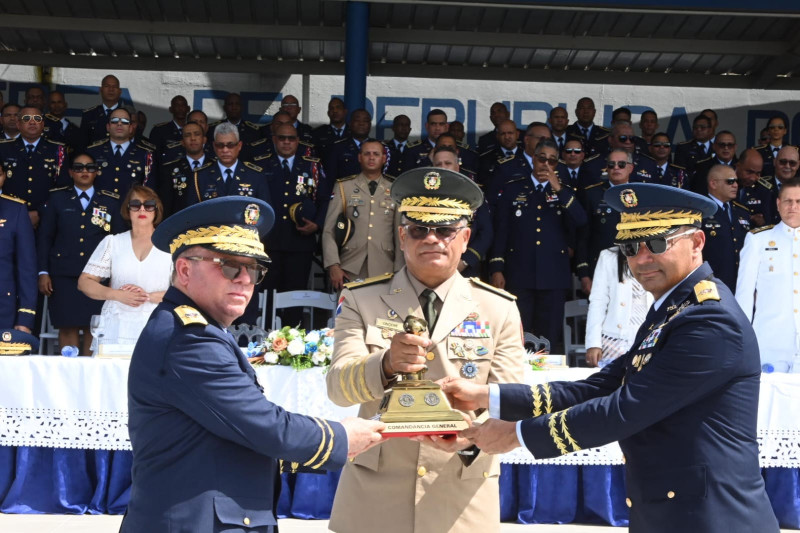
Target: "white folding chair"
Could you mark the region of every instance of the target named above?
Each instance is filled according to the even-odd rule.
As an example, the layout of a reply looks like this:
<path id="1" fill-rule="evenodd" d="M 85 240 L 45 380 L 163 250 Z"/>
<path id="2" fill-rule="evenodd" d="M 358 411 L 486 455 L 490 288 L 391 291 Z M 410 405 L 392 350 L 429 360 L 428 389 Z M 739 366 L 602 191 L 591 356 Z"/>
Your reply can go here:
<path id="1" fill-rule="evenodd" d="M 336 294 L 317 291 L 291 291 L 281 292 L 273 291 L 272 308 L 272 314 L 273 318 L 271 328 L 273 330 L 282 328 L 281 321 L 276 312 L 278 309 L 294 307 L 299 307 L 308 308 L 310 313 L 310 323 L 314 325 L 314 309 L 323 309 L 329 311 L 329 317 L 327 323 L 327 327 L 333 327 L 334 320 L 333 313 L 336 307 Z"/>
<path id="2" fill-rule="evenodd" d="M 48 297 L 45 295 L 43 305 L 41 326 L 39 334 L 40 344 L 39 355 L 51 355 L 58 340 L 59 334 L 59 330 L 54 327 L 50 319 L 48 308 Z"/>
<path id="3" fill-rule="evenodd" d="M 585 341 L 586 319 L 588 312 L 588 307 L 589 303 L 587 299 L 566 301 L 565 306 L 563 326 L 563 331 L 565 347 L 565 352 L 570 362 L 570 366 L 578 366 L 578 362 L 579 358 L 584 357 L 586 352 Z"/>

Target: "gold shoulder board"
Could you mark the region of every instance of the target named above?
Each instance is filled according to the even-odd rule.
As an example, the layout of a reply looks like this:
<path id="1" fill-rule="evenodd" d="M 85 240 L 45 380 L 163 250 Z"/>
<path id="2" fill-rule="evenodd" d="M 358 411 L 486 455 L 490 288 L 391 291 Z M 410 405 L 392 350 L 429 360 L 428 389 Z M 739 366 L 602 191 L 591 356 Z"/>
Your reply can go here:
<path id="1" fill-rule="evenodd" d="M 393 277 L 394 273 L 388 273 L 383 275 L 367 278 L 363 280 L 357 281 L 352 282 L 344 284 L 344 287 L 351 290 L 372 285 L 383 282 L 389 280 Z"/>
<path id="2" fill-rule="evenodd" d="M 419 140 L 412 141 L 407 143 L 406 147 L 409 148 L 415 147 L 421 144 L 422 141 L 418 139 Z"/>
<path id="3" fill-rule="evenodd" d="M 315 157 L 304 156 L 301 158 L 312 163 L 316 163 L 320 162 L 320 158 Z"/>
<path id="4" fill-rule="evenodd" d="M 353 174 L 355 175 L 352 175 L 344 177 L 338 179 L 337 182 L 341 182 L 348 181 L 354 179 L 359 175 L 357 174 Z"/>
<path id="5" fill-rule="evenodd" d="M 732 203 L 737 206 L 741 208 L 750 212 L 750 209 L 746 206 L 736 201 L 733 201 Z"/>
<path id="6" fill-rule="evenodd" d="M 2 198 L 16 202 L 26 205 L 26 203 L 24 200 L 5 194 L 0 194 L 0 198 Z"/>
<path id="7" fill-rule="evenodd" d="M 247 167 L 258 172 L 263 172 L 263 168 L 250 162 L 246 161 L 245 160 L 244 165 Z"/>
<path id="8" fill-rule="evenodd" d="M 118 194 L 110 191 L 104 190 L 100 190 L 100 193 L 107 196 L 111 197 L 115 199 L 119 199 L 120 197 Z"/>
<path id="9" fill-rule="evenodd" d="M 755 228 L 751 230 L 750 229 L 750 233 L 756 234 L 773 228 L 776 226 L 774 225 L 767 225 L 761 227 Z"/>
<path id="10" fill-rule="evenodd" d="M 49 192 L 53 192 L 58 191 L 70 189 L 72 187 L 66 186 L 62 186 L 64 187 L 58 187 L 50 189 L 49 188 Z"/>
<path id="11" fill-rule="evenodd" d="M 168 148 L 174 148 L 181 145 L 182 143 L 182 141 L 174 141 L 169 143 L 165 146 Z"/>
<path id="12" fill-rule="evenodd" d="M 694 286 L 694 290 L 697 301 L 701 303 L 707 300 L 719 301 L 720 299 L 716 284 L 712 281 L 704 280 L 699 282 Z"/>
<path id="13" fill-rule="evenodd" d="M 511 156 L 508 156 L 498 160 L 497 163 L 499 164 L 503 164 L 516 158 L 515 157 L 514 155 L 513 155 L 509 155 Z"/>
<path id="14" fill-rule="evenodd" d="M 596 154 L 590 157 L 585 159 L 584 162 L 585 163 L 589 161 L 591 161 L 599 157 L 600 155 L 601 154 Z"/>
<path id="15" fill-rule="evenodd" d="M 517 299 L 514 295 L 506 291 L 493 286 L 484 282 L 476 277 L 469 278 L 471 282 L 480 287 L 491 292 L 509 300 L 513 301 Z"/>
<path id="16" fill-rule="evenodd" d="M 588 190 L 598 186 L 600 186 L 604 183 L 601 181 L 585 187 L 584 188 L 583 190 Z"/>
<path id="17" fill-rule="evenodd" d="M 108 141 L 108 139 L 104 139 L 97 141 L 87 147 L 89 148 L 93 148 L 99 146 L 100 146 Z"/>
<path id="18" fill-rule="evenodd" d="M 208 325 L 207 321 L 202 314 L 192 307 L 186 305 L 182 305 L 175 308 L 173 311 L 180 320 L 184 326 L 191 325 Z"/>
<path id="19" fill-rule="evenodd" d="M 764 177 L 760 178 L 759 177 L 758 183 L 769 190 L 773 189 L 773 185 Z"/>

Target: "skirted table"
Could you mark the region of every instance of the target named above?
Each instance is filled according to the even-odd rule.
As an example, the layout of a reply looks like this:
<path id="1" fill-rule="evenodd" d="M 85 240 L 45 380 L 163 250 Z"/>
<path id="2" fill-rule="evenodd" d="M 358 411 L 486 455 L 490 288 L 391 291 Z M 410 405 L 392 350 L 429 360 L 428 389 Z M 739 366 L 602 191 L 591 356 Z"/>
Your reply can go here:
<path id="1" fill-rule="evenodd" d="M 32 356 L 0 358 L 0 513 L 123 514 L 129 498 L 132 458 L 127 430 L 127 360 L 115 360 Z M 500 480 L 502 521 L 525 523 L 591 523 L 627 526 L 626 494 L 621 450 L 614 443 L 551 460 L 536 461 L 522 448 L 505 455 Z M 782 528 L 800 528 L 800 374 L 763 374 L 758 417 L 760 460 L 769 495 Z M 299 372 L 287 367 L 265 366 L 255 368 L 268 398 L 289 410 L 334 420 L 357 414 L 357 407 L 341 408 L 327 400 L 324 370 L 319 368 Z M 283 475 L 278 516 L 308 519 L 328 519 L 339 473 Z M 525 373 L 528 383 L 581 379 L 592 373 L 594 369 L 565 369 Z"/>

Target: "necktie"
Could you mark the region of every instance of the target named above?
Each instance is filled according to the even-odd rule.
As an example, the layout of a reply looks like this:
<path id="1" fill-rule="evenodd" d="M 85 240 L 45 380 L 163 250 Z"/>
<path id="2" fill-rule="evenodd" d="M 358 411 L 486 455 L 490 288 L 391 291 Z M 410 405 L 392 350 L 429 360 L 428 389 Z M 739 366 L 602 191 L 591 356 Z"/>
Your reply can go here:
<path id="1" fill-rule="evenodd" d="M 33 144 L 27 144 L 26 147 L 27 151 L 27 155 L 29 156 L 33 154 L 35 147 Z"/>
<path id="2" fill-rule="evenodd" d="M 378 183 L 374 180 L 370 180 L 368 184 L 369 189 L 371 197 L 373 195 L 374 195 L 377 188 Z"/>
<path id="3" fill-rule="evenodd" d="M 723 204 L 723 210 L 725 214 L 726 219 L 730 222 L 731 222 L 731 215 L 729 205 L 727 202 Z"/>
<path id="4" fill-rule="evenodd" d="M 105 110 L 106 118 L 108 119 L 112 111 L 110 108 L 106 108 Z"/>
<path id="5" fill-rule="evenodd" d="M 537 184 L 536 187 L 536 191 L 537 193 L 541 193 L 543 190 L 543 185 L 539 184 Z"/>
<path id="6" fill-rule="evenodd" d="M 577 171 L 573 169 L 573 170 L 570 171 L 573 182 L 576 182 L 577 180 Z"/>
<path id="7" fill-rule="evenodd" d="M 563 137 L 558 139 L 558 144 L 559 153 L 560 155 L 564 148 L 564 142 Z"/>
<path id="8" fill-rule="evenodd" d="M 121 145 L 115 145 L 115 157 L 117 158 L 121 158 L 122 153 L 121 152 Z"/>
<path id="9" fill-rule="evenodd" d="M 436 293 L 430 289 L 425 289 L 422 293 L 422 297 L 424 301 L 423 311 L 425 315 L 425 318 L 428 323 L 428 329 L 429 335 L 434 329 L 437 318 L 437 313 L 435 307 L 435 303 L 437 299 Z"/>
<path id="10" fill-rule="evenodd" d="M 199 160 L 194 160 L 192 163 L 192 168 L 195 172 L 197 170 L 200 164 Z"/>
<path id="11" fill-rule="evenodd" d="M 81 201 L 82 208 L 85 210 L 88 205 L 90 199 L 88 195 L 85 191 L 80 193 L 79 198 Z"/>
<path id="12" fill-rule="evenodd" d="M 510 150 L 506 150 L 505 154 L 507 158 L 508 157 L 512 156 L 514 152 Z"/>
<path id="13" fill-rule="evenodd" d="M 231 178 L 232 176 L 232 170 L 229 168 L 225 170 L 225 177 L 224 179 L 226 184 Z"/>
<path id="14" fill-rule="evenodd" d="M 662 180 L 663 176 L 663 171 L 662 167 L 658 166 L 656 172 L 656 178 L 658 181 Z"/>
<path id="15" fill-rule="evenodd" d="M 779 147 L 773 147 L 773 157 L 776 158 L 777 158 L 779 150 L 780 150 Z"/>
<path id="16" fill-rule="evenodd" d="M 588 128 L 582 127 L 581 128 L 582 133 L 585 138 L 588 138 Z"/>
<path id="17" fill-rule="evenodd" d="M 342 134 L 342 129 L 338 128 L 334 128 L 336 137 L 341 138 Z"/>
<path id="18" fill-rule="evenodd" d="M 288 177 L 290 172 L 290 168 L 286 159 L 284 159 L 282 163 L 282 168 L 284 175 L 284 177 Z"/>

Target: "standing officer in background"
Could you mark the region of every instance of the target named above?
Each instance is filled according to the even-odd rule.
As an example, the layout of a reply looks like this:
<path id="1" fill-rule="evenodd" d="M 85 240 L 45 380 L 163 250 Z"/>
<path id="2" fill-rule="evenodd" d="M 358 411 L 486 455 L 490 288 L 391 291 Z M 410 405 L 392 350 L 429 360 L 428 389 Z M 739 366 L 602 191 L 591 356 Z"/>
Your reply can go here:
<path id="1" fill-rule="evenodd" d="M 703 257 L 709 264 L 717 276 L 731 291 L 735 293 L 740 251 L 750 228 L 750 212 L 746 207 L 735 201 L 738 190 L 736 173 L 732 167 L 720 164 L 713 167 L 707 173 L 708 196 L 713 200 L 717 207 L 713 215 L 704 219 L 702 225 L 706 243 L 703 249 Z"/>
<path id="2" fill-rule="evenodd" d="M 471 235 L 465 221 L 484 200 L 478 186 L 462 175 L 445 169 L 421 168 L 402 174 L 392 186 L 392 197 L 403 214 L 402 224 L 398 229 L 407 266 L 395 274 L 350 284 L 342 292 L 335 330 L 334 355 L 326 378 L 329 397 L 339 405 L 361 404 L 360 417 L 368 418 L 375 415 L 385 391 L 393 386 L 400 373 L 417 372 L 427 367 L 426 380 L 460 375 L 476 383 L 519 382 L 523 375 L 523 350 L 519 326 L 519 315 L 512 296 L 474 279 L 465 279 L 456 271 Z M 351 533 L 375 531 L 377 523 L 383 533 L 472 532 L 499 532 L 499 457 L 483 454 L 461 438 L 415 437 L 417 441 L 400 438 L 389 439 L 346 465 L 337 489 L 329 526 L 332 531 Z M 403 319 L 410 314 L 427 319 L 428 333 L 420 337 L 402 332 Z"/>
<path id="3" fill-rule="evenodd" d="M 405 171 L 422 166 L 427 166 L 430 162 L 428 155 L 435 147 L 437 141 L 440 136 L 448 131 L 447 115 L 442 109 L 433 109 L 427 113 L 425 128 L 427 135 L 426 140 L 419 140 L 408 143 L 407 147 L 403 154 L 401 166 L 401 170 Z"/>
<path id="4" fill-rule="evenodd" d="M 0 164 L 0 247 L 3 251 L 0 255 L 0 329 L 14 328 L 31 334 L 35 322 L 37 302 L 36 248 L 33 229 L 24 200 L 2 194 L 3 186 L 6 179 L 6 173 Z"/>
<path id="5" fill-rule="evenodd" d="M 185 97 L 181 95 L 176 95 L 171 99 L 169 111 L 172 116 L 172 120 L 154 125 L 150 133 L 150 141 L 155 145 L 157 152 L 155 153 L 160 153 L 169 143 L 182 141 L 182 130 L 186 122 L 190 107 Z"/>
<path id="6" fill-rule="evenodd" d="M 700 161 L 714 155 L 712 140 L 713 132 L 711 119 L 703 115 L 697 115 L 693 121 L 693 138 L 678 144 L 675 148 L 674 153 L 674 163 L 687 171 L 690 176 L 694 175 L 696 164 Z"/>
<path id="7" fill-rule="evenodd" d="M 712 144 L 714 155 L 698 162 L 695 168 L 690 187 L 683 186 L 701 195 L 708 194 L 707 183 L 708 173 L 713 166 L 720 165 L 735 167 L 737 161 L 736 154 L 737 146 L 735 136 L 730 131 L 724 130 L 717 134 Z"/>
<path id="8" fill-rule="evenodd" d="M 50 122 L 52 131 L 55 139 L 64 142 L 69 152 L 73 152 L 82 145 L 81 129 L 65 116 L 68 106 L 63 93 L 60 91 L 51 91 L 48 100 L 49 114 L 46 115 L 46 119 Z"/>
<path id="9" fill-rule="evenodd" d="M 608 189 L 605 200 L 622 214 L 616 238 L 634 276 L 656 298 L 629 351 L 586 380 L 532 386 L 507 384 L 480 386 L 462 380 L 442 385 L 445 392 L 454 396 L 456 408 L 465 401 L 472 408 L 488 408 L 493 418 L 461 433 L 486 452 L 501 453 L 523 445 L 539 460 L 618 441 L 626 459 L 626 485 L 631 533 L 674 533 L 678 531 L 712 533 L 750 532 L 775 533 L 780 531 L 761 477 L 756 436 L 760 374 L 759 348 L 752 328 L 728 289 L 701 259 L 705 236 L 698 226 L 717 209 L 713 201 L 693 193 L 661 185 L 633 183 Z M 539 399 L 546 395 L 549 401 L 545 406 Z"/>
<path id="10" fill-rule="evenodd" d="M 109 133 L 109 138 L 90 145 L 86 152 L 93 157 L 99 168 L 97 175 L 97 188 L 112 192 L 121 198 L 125 197 L 132 184 L 137 184 L 151 186 L 157 174 L 157 168 L 154 162 L 152 151 L 130 141 L 133 130 L 130 112 L 124 108 L 118 108 L 111 112 L 106 127 Z"/>
<path id="11" fill-rule="evenodd" d="M 334 290 L 340 291 L 345 282 L 396 272 L 403 264 L 396 228 L 399 224 L 399 215 L 396 211 L 396 206 L 390 196 L 390 188 L 394 178 L 382 174 L 386 156 L 383 144 L 379 141 L 369 139 L 362 142 L 358 158 L 361 168 L 361 173 L 338 180 L 333 187 L 333 196 L 328 205 L 321 241 L 324 267 L 328 272 Z M 352 223 L 353 230 L 350 239 L 339 248 L 335 236 L 337 219 L 343 212 Z"/>
<path id="12" fill-rule="evenodd" d="M 300 122 L 298 117 L 302 109 L 300 106 L 299 101 L 294 95 L 285 95 L 281 101 L 280 110 L 289 114 L 291 125 L 296 129 L 299 139 L 307 143 L 314 143 L 313 139 L 312 128 L 307 124 Z"/>
<path id="13" fill-rule="evenodd" d="M 347 116 L 347 110 L 344 104 L 344 101 L 339 98 L 332 98 L 328 104 L 327 117 L 328 115 L 330 123 L 319 126 L 312 131 L 313 142 L 317 150 L 318 154 L 324 157 L 332 144 L 336 141 L 350 136 L 349 128 L 346 122 Z"/>
<path id="14" fill-rule="evenodd" d="M 166 217 L 186 207 L 189 195 L 193 193 L 194 173 L 204 166 L 206 161 L 206 154 L 204 150 L 205 135 L 201 125 L 194 122 L 187 122 L 182 129 L 182 146 L 184 150 L 184 154 L 174 160 L 163 163 L 160 167 L 160 173 L 158 183 L 158 193 L 163 203 Z"/>
<path id="15" fill-rule="evenodd" d="M 735 167 L 738 183 L 738 201 L 750 210 L 750 217 L 751 227 L 760 227 L 771 223 L 776 209 L 773 204 L 772 193 L 774 186 L 768 179 L 760 177 L 763 163 L 761 155 L 753 148 L 743 151 Z"/>
<path id="16" fill-rule="evenodd" d="M 596 146 L 599 141 L 609 135 L 609 130 L 598 125 L 593 122 L 596 115 L 596 110 L 594 102 L 590 97 L 583 97 L 577 101 L 575 112 L 576 122 L 566 127 L 566 132 L 569 136 L 580 139 L 583 143 L 584 147 L 587 151 L 587 156 L 593 155 L 596 150 Z"/>
<path id="17" fill-rule="evenodd" d="M 479 137 L 477 151 L 482 154 L 489 150 L 493 149 L 497 145 L 498 141 L 497 135 L 499 125 L 503 122 L 510 119 L 510 114 L 509 110 L 503 102 L 495 102 L 491 105 L 489 117 L 494 129 L 484 134 Z M 517 132 L 519 138 L 520 132 Z"/>
<path id="18" fill-rule="evenodd" d="M 144 329 L 132 356 L 128 378 L 129 429 L 133 453 L 131 498 L 120 531 L 124 533 L 275 531 L 279 478 L 278 459 L 294 462 L 311 471 L 339 469 L 350 458 L 381 440 L 382 423 L 346 417 L 341 423 L 287 412 L 266 399 L 253 370 L 228 330 L 234 320 L 242 314 L 269 261 L 261 241 L 272 225 L 274 215 L 269 205 L 254 198 L 218 198 L 183 210 L 160 224 L 152 238 L 155 247 L 173 256 L 173 283 Z"/>
<path id="19" fill-rule="evenodd" d="M 227 123 L 238 129 L 239 137 L 243 143 L 251 143 L 261 138 L 261 125 L 246 121 L 242 119 L 242 101 L 241 96 L 237 93 L 229 93 L 224 100 L 223 109 L 226 118 L 208 125 L 211 132 L 211 138 L 216 138 L 215 129 L 220 126 Z"/>
<path id="20" fill-rule="evenodd" d="M 111 114 L 114 110 L 118 109 L 121 104 L 120 100 L 122 93 L 119 80 L 116 76 L 108 74 L 102 79 L 99 91 L 102 103 L 98 105 L 83 111 L 80 126 L 80 137 L 81 145 L 72 148 L 77 151 L 85 150 L 90 145 L 107 138 L 108 134 L 107 124 Z"/>

